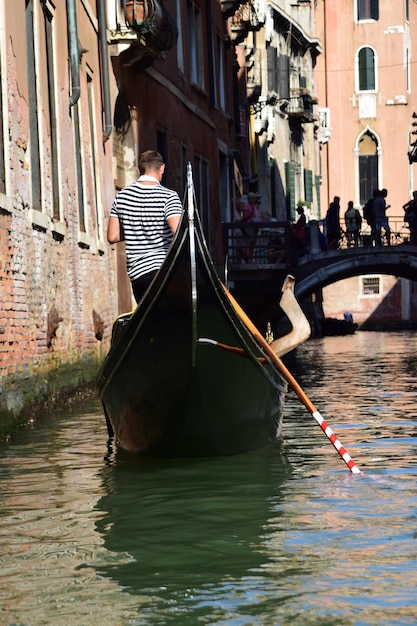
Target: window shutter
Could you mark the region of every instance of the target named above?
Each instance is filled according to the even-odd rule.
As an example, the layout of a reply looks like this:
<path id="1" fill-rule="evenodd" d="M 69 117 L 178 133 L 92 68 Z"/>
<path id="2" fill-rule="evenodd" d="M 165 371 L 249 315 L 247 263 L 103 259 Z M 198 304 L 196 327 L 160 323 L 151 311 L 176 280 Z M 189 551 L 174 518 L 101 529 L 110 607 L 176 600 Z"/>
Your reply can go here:
<path id="1" fill-rule="evenodd" d="M 315 185 L 317 204 L 317 213 L 320 218 L 321 215 L 321 182 L 320 178 L 322 178 L 318 175 L 315 175 Z"/>
<path id="2" fill-rule="evenodd" d="M 371 0 L 371 18 L 375 20 L 378 20 L 379 18 L 379 0 Z"/>
<path id="3" fill-rule="evenodd" d="M 294 164 L 286 161 L 285 166 L 286 186 L 287 208 L 287 213 L 289 221 L 294 221 L 296 217 L 295 212 L 295 179 Z"/>
<path id="4" fill-rule="evenodd" d="M 271 46 L 267 48 L 267 64 L 268 86 L 268 92 L 278 92 L 277 61 L 277 49 Z"/>
<path id="5" fill-rule="evenodd" d="M 289 100 L 289 57 L 285 55 L 280 55 L 278 58 L 278 94 L 280 99 L 284 99 Z"/>
<path id="6" fill-rule="evenodd" d="M 313 200 L 313 174 L 311 170 L 305 169 L 304 172 L 304 177 L 305 197 L 305 201 L 308 202 L 312 202 Z"/>

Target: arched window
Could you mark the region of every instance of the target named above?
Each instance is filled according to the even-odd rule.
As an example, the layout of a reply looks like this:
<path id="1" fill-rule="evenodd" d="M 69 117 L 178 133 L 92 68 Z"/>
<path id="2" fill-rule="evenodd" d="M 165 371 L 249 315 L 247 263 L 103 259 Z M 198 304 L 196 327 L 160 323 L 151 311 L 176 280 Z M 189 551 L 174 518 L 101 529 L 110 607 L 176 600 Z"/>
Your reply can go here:
<path id="1" fill-rule="evenodd" d="M 378 138 L 368 129 L 359 137 L 358 146 L 358 171 L 360 204 L 364 205 L 368 199 L 372 197 L 373 190 L 379 188 L 378 163 Z"/>
<path id="2" fill-rule="evenodd" d="M 359 50 L 358 57 L 358 91 L 368 91 L 376 89 L 376 79 L 375 56 L 373 49 L 369 47 L 364 47 Z"/>

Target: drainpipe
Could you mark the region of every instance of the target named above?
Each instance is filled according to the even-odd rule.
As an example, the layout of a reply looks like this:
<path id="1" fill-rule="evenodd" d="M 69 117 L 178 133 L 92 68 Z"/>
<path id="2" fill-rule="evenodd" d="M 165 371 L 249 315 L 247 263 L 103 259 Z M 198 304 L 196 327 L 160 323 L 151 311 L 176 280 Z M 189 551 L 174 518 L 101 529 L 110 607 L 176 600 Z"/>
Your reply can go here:
<path id="1" fill-rule="evenodd" d="M 112 133 L 112 121 L 110 95 L 109 72 L 108 46 L 107 41 L 107 34 L 106 15 L 105 4 L 106 0 L 98 0 L 98 28 L 99 34 L 102 78 L 104 117 L 103 142 L 107 141 Z"/>
<path id="2" fill-rule="evenodd" d="M 67 14 L 67 21 L 68 31 L 69 49 L 71 73 L 71 87 L 72 89 L 70 97 L 70 107 L 74 106 L 77 102 L 80 96 L 80 81 L 79 58 L 79 52 L 77 26 L 76 4 L 76 0 L 66 0 Z"/>

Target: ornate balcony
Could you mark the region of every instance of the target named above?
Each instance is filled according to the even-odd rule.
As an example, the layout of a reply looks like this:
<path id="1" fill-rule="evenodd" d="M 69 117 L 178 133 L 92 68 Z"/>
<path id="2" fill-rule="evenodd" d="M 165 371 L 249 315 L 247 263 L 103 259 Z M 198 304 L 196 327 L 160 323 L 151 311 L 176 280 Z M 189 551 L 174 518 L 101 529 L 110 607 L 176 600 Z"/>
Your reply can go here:
<path id="1" fill-rule="evenodd" d="M 312 96 L 308 89 L 304 88 L 290 89 L 290 99 L 286 111 L 289 117 L 296 117 L 303 123 L 312 123 L 317 120 L 317 116 L 314 115 L 313 105 L 318 103 L 318 99 Z"/>
<path id="2" fill-rule="evenodd" d="M 147 44 L 159 51 L 165 51 L 171 48 L 175 45 L 178 34 L 177 28 L 174 21 L 159 0 L 128 0 L 125 4 L 125 17 L 127 25 Z"/>
<path id="3" fill-rule="evenodd" d="M 250 31 L 258 31 L 262 25 L 260 21 L 255 7 L 253 1 L 249 1 L 242 3 L 231 17 L 230 20 L 231 40 L 236 44 L 242 42 Z"/>
<path id="4" fill-rule="evenodd" d="M 107 19 L 112 43 L 123 43 L 132 44 L 136 51 L 133 57 L 141 58 L 145 57 L 156 58 L 162 57 L 164 52 L 174 46 L 178 35 L 177 28 L 174 21 L 164 7 L 161 1 L 155 0 L 107 0 Z"/>
<path id="5" fill-rule="evenodd" d="M 221 9 L 223 14 L 226 18 L 231 16 L 238 9 L 240 5 L 246 3 L 238 0 L 221 0 Z"/>

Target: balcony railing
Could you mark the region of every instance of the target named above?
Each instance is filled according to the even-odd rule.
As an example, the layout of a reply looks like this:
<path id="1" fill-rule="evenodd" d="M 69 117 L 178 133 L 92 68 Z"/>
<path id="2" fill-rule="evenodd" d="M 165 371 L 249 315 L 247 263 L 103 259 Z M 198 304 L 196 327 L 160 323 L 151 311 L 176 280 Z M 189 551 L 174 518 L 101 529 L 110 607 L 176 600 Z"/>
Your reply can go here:
<path id="1" fill-rule="evenodd" d="M 260 221 L 251 223 L 237 222 L 223 224 L 223 246 L 224 254 L 227 258 L 229 269 L 237 268 L 250 270 L 255 269 L 275 269 L 293 264 L 296 260 L 296 243 L 291 231 L 291 223 L 284 221 L 274 221 L 268 222 Z"/>
<path id="2" fill-rule="evenodd" d="M 256 31 L 260 29 L 261 24 L 257 14 L 256 9 L 252 1 L 248 1 L 243 3 L 242 3 L 232 16 L 230 20 L 231 39 L 236 43 L 243 41 L 247 35 L 249 31 Z"/>
<path id="3" fill-rule="evenodd" d="M 152 57 L 157 53 L 161 53 L 175 46 L 178 34 L 176 25 L 160 0 L 113 0 L 115 7 L 113 11 L 108 8 L 108 16 L 109 28 L 113 42 L 124 41 L 134 42 L 145 49 L 149 47 Z M 132 40 L 132 34 L 137 36 Z"/>
<path id="4" fill-rule="evenodd" d="M 307 89 L 304 88 L 290 89 L 290 98 L 287 110 L 288 115 L 301 118 L 301 122 L 314 122 L 319 118 L 314 114 L 313 105 L 318 103 L 317 98 L 313 97 Z"/>

